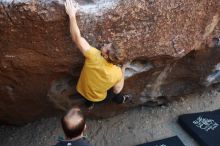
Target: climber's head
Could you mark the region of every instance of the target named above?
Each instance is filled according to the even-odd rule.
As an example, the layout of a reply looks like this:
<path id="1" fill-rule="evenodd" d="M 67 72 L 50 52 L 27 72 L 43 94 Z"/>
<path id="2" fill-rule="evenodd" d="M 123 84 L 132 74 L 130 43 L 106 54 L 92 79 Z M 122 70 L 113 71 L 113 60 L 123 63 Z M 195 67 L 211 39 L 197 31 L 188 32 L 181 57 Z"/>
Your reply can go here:
<path id="1" fill-rule="evenodd" d="M 120 65 L 124 63 L 125 55 L 125 53 L 123 49 L 119 47 L 118 46 L 115 42 L 114 42 L 107 44 L 103 45 L 103 47 L 101 49 L 101 53 L 104 58 L 110 63 L 117 65 Z"/>

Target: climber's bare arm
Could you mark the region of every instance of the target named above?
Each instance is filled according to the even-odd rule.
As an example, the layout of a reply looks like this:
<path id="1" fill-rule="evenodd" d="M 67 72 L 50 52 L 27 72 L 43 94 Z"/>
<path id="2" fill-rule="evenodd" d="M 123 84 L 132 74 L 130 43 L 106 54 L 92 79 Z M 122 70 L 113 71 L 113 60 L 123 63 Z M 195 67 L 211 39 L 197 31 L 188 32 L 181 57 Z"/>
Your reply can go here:
<path id="1" fill-rule="evenodd" d="M 118 83 L 113 86 L 113 91 L 115 94 L 119 94 L 122 90 L 124 86 L 124 81 L 125 71 L 126 67 L 124 65 L 121 70 L 122 70 L 122 78 Z"/>
<path id="2" fill-rule="evenodd" d="M 77 46 L 83 54 L 91 48 L 89 44 L 81 35 L 79 28 L 77 24 L 76 17 L 77 7 L 76 3 L 75 3 L 71 0 L 66 0 L 65 4 L 66 12 L 69 16 L 70 20 L 70 32 L 73 40 L 76 44 Z"/>

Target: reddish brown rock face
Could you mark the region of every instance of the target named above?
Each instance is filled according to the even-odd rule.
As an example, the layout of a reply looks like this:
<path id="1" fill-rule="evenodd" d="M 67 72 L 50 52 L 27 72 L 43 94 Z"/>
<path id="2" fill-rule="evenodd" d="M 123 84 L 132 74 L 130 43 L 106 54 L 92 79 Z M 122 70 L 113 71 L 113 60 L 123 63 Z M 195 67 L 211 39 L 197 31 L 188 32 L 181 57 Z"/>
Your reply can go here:
<path id="1" fill-rule="evenodd" d="M 124 92 L 132 94 L 135 99 L 133 103 L 126 105 L 116 105 L 112 103 L 105 105 L 99 105 L 92 112 L 88 113 L 91 117 L 105 117 L 112 116 L 125 110 L 128 108 L 144 104 L 157 105 L 174 99 L 182 95 L 188 94 L 215 83 L 219 83 L 220 57 L 219 47 L 211 48 L 205 46 L 206 40 L 220 34 L 219 24 L 220 12 L 219 8 L 220 4 L 219 0 L 204 0 L 196 1 L 178 0 L 174 1 L 160 0 L 156 1 L 148 0 L 114 0 L 104 3 L 104 0 L 78 0 L 81 6 L 77 16 L 79 26 L 83 36 L 88 40 L 90 44 L 98 48 L 107 42 L 116 41 L 127 53 L 127 60 L 132 60 L 137 58 L 126 72 L 129 73 L 139 71 L 143 69 L 144 71 L 128 78 L 125 85 Z M 0 0 L 0 100 L 0 121 L 13 124 L 22 124 L 39 118 L 57 113 L 57 109 L 66 110 L 74 105 L 80 105 L 83 101 L 75 96 L 75 87 L 84 59 L 70 38 L 68 19 L 63 6 L 62 1 L 58 2 L 52 0 L 43 3 L 37 0 L 31 1 L 20 1 Z"/>

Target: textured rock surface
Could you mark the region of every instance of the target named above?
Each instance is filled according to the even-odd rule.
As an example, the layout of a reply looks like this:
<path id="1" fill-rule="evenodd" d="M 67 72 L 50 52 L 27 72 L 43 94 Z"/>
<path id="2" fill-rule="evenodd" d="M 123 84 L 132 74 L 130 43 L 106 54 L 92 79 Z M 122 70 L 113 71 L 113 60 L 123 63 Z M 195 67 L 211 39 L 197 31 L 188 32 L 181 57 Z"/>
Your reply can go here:
<path id="1" fill-rule="evenodd" d="M 127 51 L 127 60 L 131 60 L 141 57 L 138 62 L 146 66 L 146 71 L 135 75 L 127 79 L 124 91 L 131 94 L 136 98 L 133 104 L 120 106 L 112 104 L 97 106 L 89 115 L 93 117 L 104 117 L 111 116 L 124 110 L 130 107 L 145 103 L 152 105 L 160 104 L 179 96 L 193 92 L 206 86 L 219 81 L 218 76 L 220 57 L 219 48 L 210 49 L 204 45 L 207 39 L 216 36 L 220 33 L 219 21 L 220 9 L 220 0 L 202 0 L 198 1 L 180 0 L 114 0 L 110 1 L 100 0 L 78 0 L 81 5 L 78 17 L 79 26 L 83 35 L 90 43 L 90 44 L 99 48 L 102 44 L 113 40 L 120 42 L 120 46 Z M 69 34 L 68 17 L 66 16 L 62 1 L 13 0 L 0 0 L 0 94 L 0 121 L 15 124 L 21 124 L 38 118 L 56 113 L 56 109 L 60 109 L 65 110 L 74 105 L 81 103 L 81 99 L 76 98 L 74 89 L 83 63 L 83 57 L 72 42 Z M 133 70 L 131 65 L 129 72 Z"/>

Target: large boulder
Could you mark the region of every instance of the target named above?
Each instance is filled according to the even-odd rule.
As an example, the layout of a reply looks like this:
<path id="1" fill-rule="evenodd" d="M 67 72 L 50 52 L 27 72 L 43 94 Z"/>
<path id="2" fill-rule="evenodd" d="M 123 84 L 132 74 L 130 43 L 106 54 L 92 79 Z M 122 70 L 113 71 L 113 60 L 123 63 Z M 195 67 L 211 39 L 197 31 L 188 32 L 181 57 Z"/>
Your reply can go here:
<path id="1" fill-rule="evenodd" d="M 125 105 L 117 105 L 113 103 L 97 105 L 94 110 L 89 112 L 85 111 L 90 117 L 109 117 L 121 112 L 129 108 L 144 104 L 149 105 L 157 105 L 165 103 L 186 94 L 192 93 L 218 82 L 220 77 L 220 52 L 218 38 L 212 47 L 205 45 L 210 38 L 216 37 L 220 32 L 219 22 L 220 14 L 220 4 L 219 0 L 202 0 L 198 1 L 178 0 L 113 0 L 109 1 L 103 0 L 77 0 L 80 4 L 80 9 L 77 16 L 78 24 L 83 35 L 89 42 L 93 46 L 99 48 L 105 43 L 112 41 L 116 41 L 127 52 L 127 60 L 133 60 L 126 72 L 127 78 L 123 92 L 131 94 L 135 99 L 132 103 Z M 0 121 L 11 124 L 22 124 L 46 116 L 55 114 L 60 110 L 66 110 L 75 105 L 82 105 L 83 101 L 75 95 L 76 93 L 75 88 L 83 63 L 84 59 L 71 39 L 69 31 L 69 21 L 64 9 L 63 0 L 56 1 L 54 0 L 45 1 L 35 0 L 0 0 L 0 98 Z"/>

